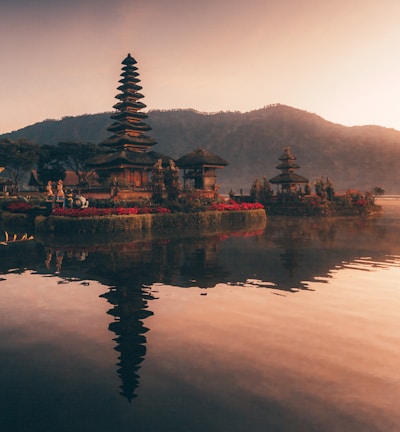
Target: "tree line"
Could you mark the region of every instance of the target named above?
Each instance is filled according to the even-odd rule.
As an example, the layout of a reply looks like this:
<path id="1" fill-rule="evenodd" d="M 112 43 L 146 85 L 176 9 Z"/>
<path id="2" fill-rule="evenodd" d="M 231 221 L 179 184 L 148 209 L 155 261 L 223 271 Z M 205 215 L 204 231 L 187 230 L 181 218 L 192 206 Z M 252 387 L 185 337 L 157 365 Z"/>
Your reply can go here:
<path id="1" fill-rule="evenodd" d="M 9 190 L 12 194 L 18 192 L 22 182 L 28 172 L 35 168 L 37 172 L 37 177 L 41 186 L 45 185 L 50 181 L 64 180 L 67 171 L 71 171 L 76 174 L 78 181 L 78 186 L 85 187 L 90 187 L 96 179 L 95 173 L 88 163 L 99 151 L 99 146 L 93 143 L 71 142 L 59 142 L 56 146 L 48 145 L 41 146 L 24 139 L 18 139 L 14 140 L 7 138 L 0 140 L 0 166 L 4 169 L 1 175 L 9 181 Z"/>

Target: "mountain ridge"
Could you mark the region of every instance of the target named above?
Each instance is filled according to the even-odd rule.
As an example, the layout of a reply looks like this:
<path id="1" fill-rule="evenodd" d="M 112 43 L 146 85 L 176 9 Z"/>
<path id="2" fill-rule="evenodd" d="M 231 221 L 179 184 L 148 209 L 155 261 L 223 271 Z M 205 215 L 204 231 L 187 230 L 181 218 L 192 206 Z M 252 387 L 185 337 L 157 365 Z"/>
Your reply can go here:
<path id="1" fill-rule="evenodd" d="M 387 193 L 400 193 L 400 176 L 395 162 L 400 159 L 400 131 L 376 125 L 346 126 L 326 120 L 316 114 L 281 104 L 273 104 L 249 112 L 227 111 L 212 113 L 203 113 L 190 109 L 164 110 L 152 110 L 147 112 L 148 118 L 146 122 L 153 128 L 149 134 L 158 141 L 154 149 L 175 159 L 198 147 L 203 147 L 227 160 L 229 165 L 217 173 L 222 193 L 232 190 L 238 193 L 241 189 L 246 195 L 255 178 L 272 177 L 279 173 L 275 168 L 284 147 L 290 146 L 300 166 L 298 173 L 313 180 L 322 176 L 331 178 L 336 190 L 357 189 L 364 191 L 371 190 L 376 186 L 382 187 Z M 0 135 L 0 138 L 24 138 L 36 143 L 54 145 L 61 141 L 75 141 L 99 143 L 111 135 L 106 129 L 112 122 L 110 118 L 111 112 L 87 114 L 74 117 L 65 117 L 59 120 L 45 120 L 10 133 Z"/>

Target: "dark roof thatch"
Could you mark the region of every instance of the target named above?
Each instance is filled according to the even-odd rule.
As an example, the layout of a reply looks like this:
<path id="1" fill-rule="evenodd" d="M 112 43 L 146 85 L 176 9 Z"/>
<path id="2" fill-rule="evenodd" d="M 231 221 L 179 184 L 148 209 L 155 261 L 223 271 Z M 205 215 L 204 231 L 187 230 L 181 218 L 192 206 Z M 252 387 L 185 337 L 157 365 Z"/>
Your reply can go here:
<path id="1" fill-rule="evenodd" d="M 108 131 L 113 132 L 117 135 L 130 134 L 127 132 L 147 132 L 151 130 L 151 127 L 146 124 L 142 122 L 137 122 L 133 124 L 128 121 L 124 121 L 122 122 L 115 122 L 110 126 L 107 129 Z"/>
<path id="2" fill-rule="evenodd" d="M 283 173 L 281 174 L 276 176 L 268 180 L 272 183 L 275 184 L 290 184 L 307 183 L 310 181 L 306 178 L 297 174 L 291 173 Z"/>
<path id="3" fill-rule="evenodd" d="M 291 152 L 291 151 L 290 147 L 286 147 L 284 150 L 284 152 L 279 158 L 279 160 L 283 161 L 296 160 L 296 158 Z"/>
<path id="4" fill-rule="evenodd" d="M 300 168 L 298 164 L 288 161 L 289 162 L 284 162 L 275 167 L 278 169 L 283 170 L 292 169 L 296 169 Z"/>
<path id="5" fill-rule="evenodd" d="M 198 148 L 183 156 L 176 161 L 176 165 L 181 168 L 187 168 L 205 166 L 209 166 L 222 167 L 228 165 L 228 162 L 219 156 L 213 154 L 209 152 L 202 148 Z"/>
<path id="6" fill-rule="evenodd" d="M 38 179 L 38 175 L 36 170 L 32 170 L 31 173 L 30 178 L 28 184 L 29 186 L 33 186 L 36 187 L 40 186 L 39 180 Z"/>
<path id="7" fill-rule="evenodd" d="M 127 166 L 125 165 L 148 167 L 152 167 L 160 158 L 163 162 L 163 164 L 167 164 L 170 159 L 169 157 L 160 153 L 152 151 L 148 152 L 144 152 L 130 151 L 126 149 L 125 150 L 105 153 L 97 156 L 92 160 L 91 159 L 90 165 L 99 168 L 116 167 L 114 166 L 122 165 Z"/>
<path id="8" fill-rule="evenodd" d="M 114 109 L 119 110 L 127 108 L 131 108 L 136 110 L 140 110 L 141 109 L 146 108 L 146 105 L 143 103 L 139 101 L 124 100 L 117 103 L 113 106 Z"/>
<path id="9" fill-rule="evenodd" d="M 156 144 L 158 142 L 148 136 L 143 134 L 139 136 L 133 136 L 126 134 L 122 134 L 120 135 L 114 135 L 102 142 L 101 145 L 117 148 L 122 148 L 126 146 L 142 147 L 143 146 L 148 147 Z"/>
<path id="10" fill-rule="evenodd" d="M 135 59 L 132 57 L 130 53 L 129 52 L 127 56 L 122 62 L 122 64 L 127 65 L 133 65 L 137 63 Z"/>

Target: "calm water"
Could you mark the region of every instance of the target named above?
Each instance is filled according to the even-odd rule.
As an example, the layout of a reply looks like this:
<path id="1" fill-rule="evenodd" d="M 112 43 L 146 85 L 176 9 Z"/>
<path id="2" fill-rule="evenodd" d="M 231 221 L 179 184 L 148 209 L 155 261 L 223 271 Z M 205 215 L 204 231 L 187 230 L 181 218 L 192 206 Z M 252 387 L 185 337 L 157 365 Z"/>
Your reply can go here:
<path id="1" fill-rule="evenodd" d="M 186 431 L 257 431 L 400 431 L 400 203 L 387 200 L 383 217 L 371 220 L 357 219 L 271 219 L 266 228 L 240 233 L 219 233 L 206 236 L 129 239 L 43 239 L 19 248 L 3 247 L 0 251 L 0 423 L 2 431 L 119 431 Z"/>

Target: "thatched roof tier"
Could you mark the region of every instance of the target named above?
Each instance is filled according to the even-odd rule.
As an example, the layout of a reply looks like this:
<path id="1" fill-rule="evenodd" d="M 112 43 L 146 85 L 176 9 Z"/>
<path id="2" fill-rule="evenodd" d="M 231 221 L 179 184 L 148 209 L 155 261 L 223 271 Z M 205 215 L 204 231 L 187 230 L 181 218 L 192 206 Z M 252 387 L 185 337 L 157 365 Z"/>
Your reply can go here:
<path id="1" fill-rule="evenodd" d="M 131 151 L 126 149 L 121 151 L 102 154 L 98 156 L 91 161 L 90 165 L 99 168 L 108 169 L 117 167 L 121 168 L 132 167 L 147 167 L 152 168 L 155 163 L 160 159 L 163 161 L 163 165 L 167 165 L 169 163 L 170 157 L 163 155 L 157 152 L 149 151 L 151 152 L 143 152 Z"/>
<path id="2" fill-rule="evenodd" d="M 296 160 L 296 158 L 291 152 L 291 151 L 290 147 L 286 147 L 284 150 L 284 152 L 279 158 L 279 160 L 283 161 L 288 160 Z"/>
<path id="3" fill-rule="evenodd" d="M 109 147 L 114 147 L 123 148 L 129 146 L 146 147 L 156 145 L 157 141 L 147 135 L 141 134 L 135 135 L 137 136 L 126 134 L 117 134 L 119 135 L 114 135 L 107 139 L 100 144 Z"/>
<path id="4" fill-rule="evenodd" d="M 140 93 L 134 92 L 130 92 L 128 93 L 124 93 L 118 94 L 114 97 L 117 99 L 119 99 L 123 101 L 126 100 L 136 100 L 144 98 L 144 95 Z"/>
<path id="5" fill-rule="evenodd" d="M 112 107 L 117 110 L 122 110 L 130 108 L 131 109 L 135 110 L 139 110 L 147 107 L 146 106 L 144 103 L 140 102 L 131 99 L 127 99 L 125 100 L 117 103 Z"/>
<path id="6" fill-rule="evenodd" d="M 125 82 L 125 83 L 121 85 L 116 89 L 126 94 L 135 95 L 136 95 L 136 92 L 142 90 L 142 86 L 138 85 L 134 82 Z M 139 80 L 135 81 L 138 82 L 138 81 Z"/>
<path id="7" fill-rule="evenodd" d="M 137 120 L 142 120 L 147 118 L 148 117 L 145 113 L 125 110 L 126 111 L 120 111 L 116 112 L 110 116 L 111 119 L 119 121 L 130 120 L 130 119 L 134 121 Z"/>
<path id="8" fill-rule="evenodd" d="M 290 161 L 288 161 L 282 163 L 277 166 L 276 167 L 276 168 L 281 170 L 290 169 L 298 169 L 299 167 L 299 165 Z"/>
<path id="9" fill-rule="evenodd" d="M 134 78 L 139 76 L 139 72 L 137 72 L 138 68 L 135 66 L 124 66 L 122 69 L 122 74 L 121 72 L 120 76 L 124 77 L 127 75 Z"/>
<path id="10" fill-rule="evenodd" d="M 308 183 L 309 181 L 308 179 L 304 177 L 297 174 L 291 173 L 283 173 L 281 174 L 276 176 L 270 179 L 269 180 L 270 183 L 275 184 L 291 184 Z"/>
<path id="11" fill-rule="evenodd" d="M 127 75 L 128 75 L 133 78 L 135 78 L 139 76 L 139 72 L 135 72 L 139 69 L 137 67 L 133 66 L 124 66 L 122 69 L 123 72 L 119 75 L 123 77 L 124 77 Z"/>
<path id="12" fill-rule="evenodd" d="M 132 57 L 130 53 L 129 52 L 127 56 L 121 63 L 124 65 L 132 65 L 137 64 L 136 60 Z"/>
<path id="13" fill-rule="evenodd" d="M 216 167 L 223 167 L 229 164 L 228 162 L 222 158 L 214 154 L 213 154 L 202 148 L 198 148 L 193 151 L 183 156 L 176 161 L 176 165 L 180 168 L 194 168 L 203 166 Z"/>
<path id="14" fill-rule="evenodd" d="M 128 134 L 129 136 L 129 132 L 147 132 L 151 130 L 152 128 L 146 124 L 140 121 L 132 123 L 127 120 L 125 121 L 119 122 L 115 122 L 110 126 L 106 129 L 109 131 L 119 135 L 124 134 Z"/>

